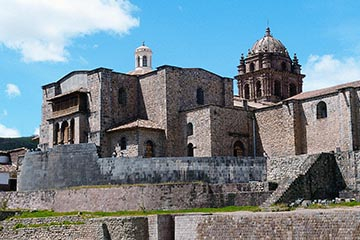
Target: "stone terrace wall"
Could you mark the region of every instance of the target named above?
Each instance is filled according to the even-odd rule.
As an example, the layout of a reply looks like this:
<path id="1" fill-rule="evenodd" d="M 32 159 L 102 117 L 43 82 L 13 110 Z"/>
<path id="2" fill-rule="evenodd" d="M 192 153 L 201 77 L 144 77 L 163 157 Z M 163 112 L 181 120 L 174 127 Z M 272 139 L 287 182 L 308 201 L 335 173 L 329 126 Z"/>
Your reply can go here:
<path id="1" fill-rule="evenodd" d="M 304 210 L 291 212 L 271 213 L 248 213 L 244 212 L 238 213 L 195 216 L 175 216 L 175 240 L 182 240 L 209 239 L 360 239 L 360 208 L 353 209 L 347 210 L 342 209 L 326 210 Z"/>
<path id="2" fill-rule="evenodd" d="M 196 157 L 194 158 L 180 157 L 174 158 L 102 158 L 97 161 L 100 167 L 101 174 L 105 177 L 107 183 L 117 184 L 148 183 L 177 182 L 183 182 L 202 181 L 212 183 L 237 183 L 253 181 L 265 181 L 266 177 L 265 162 L 263 158 L 248 158 L 226 157 Z"/>
<path id="3" fill-rule="evenodd" d="M 87 219 L 80 217 L 52 217 L 50 218 L 20 219 L 14 219 L 10 221 L 1 221 L 0 224 L 3 228 L 0 232 L 0 239 L 7 240 L 13 239 L 22 240 L 40 240 L 44 239 L 59 240 L 71 239 L 84 240 L 109 240 L 113 239 L 134 240 L 140 240 L 149 239 L 148 228 L 149 230 L 147 217 L 119 217 L 105 218 Z M 18 224 L 22 224 L 27 226 L 31 224 L 43 225 L 53 223 L 59 224 L 65 222 L 71 223 L 69 224 L 61 226 L 39 227 L 27 227 L 14 230 L 14 227 Z"/>
<path id="4" fill-rule="evenodd" d="M 112 186 L 100 188 L 85 188 L 65 190 L 51 190 L 39 191 L 17 192 L 0 192 L 0 205 L 12 209 L 31 209 L 36 210 L 45 209 L 63 212 L 76 211 L 105 211 L 107 212 L 125 210 L 143 210 L 166 209 L 183 209 L 207 207 L 220 207 L 232 205 L 259 205 L 266 200 L 269 195 L 267 183 L 255 182 L 250 183 L 228 184 L 217 185 L 198 183 L 168 184 L 128 185 Z"/>
<path id="5" fill-rule="evenodd" d="M 233 157 L 173 158 L 98 158 L 94 144 L 76 144 L 72 145 L 59 145 L 45 152 L 30 152 L 26 154 L 22 165 L 18 183 L 18 191 L 30 191 L 44 189 L 57 189 L 66 188 L 74 186 L 93 185 L 135 183 L 189 182 L 200 181 L 212 183 L 236 183 L 254 181 L 264 181 L 266 178 L 266 170 L 264 158 L 241 158 Z"/>

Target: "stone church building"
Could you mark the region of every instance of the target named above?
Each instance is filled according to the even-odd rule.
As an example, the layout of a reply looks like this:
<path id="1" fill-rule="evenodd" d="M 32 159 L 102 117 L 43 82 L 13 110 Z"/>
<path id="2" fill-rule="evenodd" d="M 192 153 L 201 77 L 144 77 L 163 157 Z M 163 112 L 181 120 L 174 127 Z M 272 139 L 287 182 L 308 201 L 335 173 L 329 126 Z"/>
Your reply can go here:
<path id="1" fill-rule="evenodd" d="M 88 71 L 74 71 L 55 82 L 43 86 L 42 116 L 39 147 L 44 150 L 60 144 L 96 143 L 99 155 L 103 157 L 116 156 L 170 157 L 194 156 L 198 157 L 213 156 L 252 156 L 257 155 L 280 156 L 313 153 L 325 151 L 345 151 L 359 149 L 359 97 L 360 81 L 309 92 L 302 92 L 303 76 L 296 54 L 291 58 L 285 46 L 272 35 L 268 27 L 264 36 L 256 42 L 248 52 L 245 58 L 242 54 L 236 77 L 239 91 L 238 97 L 233 94 L 233 79 L 224 77 L 200 68 L 184 68 L 166 65 L 152 69 L 152 50 L 143 44 L 135 50 L 135 69 L 128 73 L 120 73 L 104 67 Z"/>

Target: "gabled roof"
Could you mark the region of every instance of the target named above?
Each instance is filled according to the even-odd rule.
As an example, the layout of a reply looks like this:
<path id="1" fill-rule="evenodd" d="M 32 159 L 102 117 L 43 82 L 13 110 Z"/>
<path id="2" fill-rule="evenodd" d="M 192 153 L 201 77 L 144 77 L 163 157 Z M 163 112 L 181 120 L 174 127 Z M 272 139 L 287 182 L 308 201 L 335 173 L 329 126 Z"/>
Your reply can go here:
<path id="1" fill-rule="evenodd" d="M 123 124 L 121 125 L 107 130 L 107 132 L 111 132 L 128 129 L 141 128 L 155 130 L 164 130 L 164 128 L 162 128 L 156 123 L 150 120 L 147 120 L 139 119 L 125 124 Z"/>

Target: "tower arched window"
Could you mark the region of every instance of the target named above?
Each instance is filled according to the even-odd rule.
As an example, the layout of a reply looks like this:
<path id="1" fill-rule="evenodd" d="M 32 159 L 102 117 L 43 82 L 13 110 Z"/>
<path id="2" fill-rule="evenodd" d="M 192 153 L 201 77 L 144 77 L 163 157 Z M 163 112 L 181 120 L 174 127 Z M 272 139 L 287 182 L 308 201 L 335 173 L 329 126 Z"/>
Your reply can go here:
<path id="1" fill-rule="evenodd" d="M 233 151 L 234 156 L 238 156 L 237 157 L 241 156 L 245 156 L 245 148 L 243 143 L 239 140 L 235 142 L 233 148 L 234 153 Z"/>
<path id="2" fill-rule="evenodd" d="M 202 88 L 198 88 L 196 92 L 196 96 L 197 104 L 203 105 L 204 103 L 204 92 Z"/>
<path id="3" fill-rule="evenodd" d="M 127 103 L 127 94 L 125 88 L 120 88 L 118 94 L 118 103 L 121 105 L 126 105 Z"/>
<path id="4" fill-rule="evenodd" d="M 127 144 L 127 142 L 126 137 L 122 137 L 120 140 L 120 149 L 122 150 L 126 150 Z"/>
<path id="5" fill-rule="evenodd" d="M 290 83 L 289 88 L 289 93 L 290 97 L 291 97 L 297 94 L 296 85 L 294 83 Z"/>
<path id="6" fill-rule="evenodd" d="M 137 67 L 140 67 L 140 56 L 137 56 Z"/>
<path id="7" fill-rule="evenodd" d="M 317 118 L 318 119 L 327 118 L 327 106 L 325 102 L 321 101 L 317 104 L 316 110 Z"/>
<path id="8" fill-rule="evenodd" d="M 249 68 L 250 66 L 250 72 L 254 72 L 255 68 L 255 64 L 254 63 L 250 63 L 250 64 Z"/>
<path id="9" fill-rule="evenodd" d="M 187 136 L 189 136 L 193 135 L 193 124 L 192 123 L 188 123 L 187 126 Z"/>
<path id="10" fill-rule="evenodd" d="M 250 99 L 250 89 L 249 84 L 246 84 L 244 87 L 244 95 L 245 99 Z"/>
<path id="11" fill-rule="evenodd" d="M 189 143 L 187 146 L 187 156 L 193 157 L 194 155 L 194 147 L 192 143 Z"/>
<path id="12" fill-rule="evenodd" d="M 258 81 L 256 83 L 256 97 L 259 97 L 257 98 L 261 97 L 262 94 L 261 83 L 262 82 Z"/>
<path id="13" fill-rule="evenodd" d="M 147 56 L 143 56 L 143 60 L 142 58 L 143 62 L 142 66 L 144 67 L 147 67 L 148 65 L 147 60 Z"/>
<path id="14" fill-rule="evenodd" d="M 286 71 L 287 70 L 287 66 L 285 62 L 283 62 L 282 61 L 281 66 L 282 71 Z"/>
<path id="15" fill-rule="evenodd" d="M 274 84 L 274 95 L 280 97 L 281 97 L 281 85 L 280 81 L 276 80 Z"/>

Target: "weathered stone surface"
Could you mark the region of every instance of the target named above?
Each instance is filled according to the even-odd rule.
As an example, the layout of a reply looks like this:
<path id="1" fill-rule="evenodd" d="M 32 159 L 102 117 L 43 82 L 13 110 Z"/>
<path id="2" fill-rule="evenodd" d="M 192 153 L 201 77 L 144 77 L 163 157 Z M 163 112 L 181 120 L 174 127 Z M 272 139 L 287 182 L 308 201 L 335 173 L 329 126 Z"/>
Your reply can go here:
<path id="1" fill-rule="evenodd" d="M 44 189 L 55 189 L 86 185 L 117 184 L 180 182 L 187 182 L 200 181 L 212 183 L 237 183 L 253 181 L 263 181 L 266 179 L 265 164 L 264 158 L 213 157 L 193 158 L 180 157 L 168 158 L 129 158 L 125 157 L 109 158 L 98 158 L 94 144 L 77 144 L 75 145 L 59 145 L 45 152 L 30 152 L 26 154 L 21 170 L 19 178 L 18 187 L 18 191 L 26 191 Z"/>
<path id="2" fill-rule="evenodd" d="M 135 210 L 174 209 L 184 209 L 206 207 L 220 207 L 232 205 L 260 205 L 270 194 L 267 183 L 257 182 L 252 183 L 224 184 L 190 183 L 166 184 L 145 184 L 109 186 L 63 190 L 28 191 L 26 192 L 0 192 L 0 201 L 3 206 L 10 209 L 30 209 L 35 210 L 40 209 L 52 210 L 64 212 L 75 211 L 104 211 Z"/>

